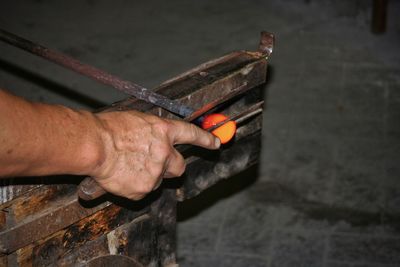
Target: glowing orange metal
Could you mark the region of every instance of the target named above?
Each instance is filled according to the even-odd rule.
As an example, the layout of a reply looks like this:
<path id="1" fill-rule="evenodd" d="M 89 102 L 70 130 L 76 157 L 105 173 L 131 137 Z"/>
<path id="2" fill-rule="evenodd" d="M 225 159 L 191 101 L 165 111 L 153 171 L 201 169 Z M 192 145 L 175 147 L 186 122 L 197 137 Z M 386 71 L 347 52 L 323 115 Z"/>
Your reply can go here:
<path id="1" fill-rule="evenodd" d="M 234 121 L 228 121 L 222 125 L 211 132 L 213 134 L 219 138 L 222 144 L 224 144 L 230 141 L 234 136 L 236 132 L 236 122 Z M 224 121 L 228 119 L 228 117 L 222 114 L 211 114 L 205 116 L 203 121 L 202 124 L 202 128 L 205 129 L 211 128 L 219 123 Z"/>

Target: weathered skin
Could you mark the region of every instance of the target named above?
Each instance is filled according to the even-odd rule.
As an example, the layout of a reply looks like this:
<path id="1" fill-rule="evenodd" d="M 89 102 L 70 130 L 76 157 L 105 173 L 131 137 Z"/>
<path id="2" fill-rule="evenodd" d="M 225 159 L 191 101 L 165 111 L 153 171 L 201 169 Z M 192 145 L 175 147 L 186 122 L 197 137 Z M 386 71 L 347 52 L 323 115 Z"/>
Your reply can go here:
<path id="1" fill-rule="evenodd" d="M 210 149 L 217 149 L 220 144 L 219 139 L 191 124 L 180 121 L 163 119 L 156 116 L 134 111 L 112 112 L 94 114 L 86 111 L 78 110 L 73 110 L 63 106 L 51 105 L 30 102 L 0 90 L 0 177 L 48 175 L 64 174 L 87 175 L 93 177 L 106 191 L 135 200 L 141 199 L 159 185 L 162 178 L 166 178 L 179 176 L 185 171 L 185 164 L 183 158 L 174 148 L 174 144 L 191 144 Z"/>

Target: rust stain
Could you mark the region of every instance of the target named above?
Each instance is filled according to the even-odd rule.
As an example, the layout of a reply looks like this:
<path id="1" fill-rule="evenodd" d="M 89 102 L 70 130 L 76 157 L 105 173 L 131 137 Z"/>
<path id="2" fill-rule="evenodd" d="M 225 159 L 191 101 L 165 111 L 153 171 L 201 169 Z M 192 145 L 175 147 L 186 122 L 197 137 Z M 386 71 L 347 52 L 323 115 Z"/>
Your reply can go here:
<path id="1" fill-rule="evenodd" d="M 0 230 L 4 229 L 6 226 L 7 219 L 7 215 L 8 211 L 6 210 L 1 210 L 0 213 Z"/>
<path id="2" fill-rule="evenodd" d="M 62 246 L 60 246 L 60 240 L 56 239 L 50 239 L 49 241 L 45 243 L 37 250 L 35 252 L 36 257 L 33 260 L 37 266 L 36 262 L 40 262 L 41 267 L 42 266 L 48 266 L 55 263 L 55 259 L 59 259 L 62 254 L 63 250 L 62 251 Z"/>
<path id="3" fill-rule="evenodd" d="M 0 266 L 8 266 L 7 256 L 3 256 L 1 257 L 0 258 Z"/>
<path id="4" fill-rule="evenodd" d="M 102 210 L 70 226 L 69 228 L 58 231 L 47 237 L 37 241 L 17 251 L 19 266 L 48 266 L 53 264 L 78 247 L 89 241 L 93 240 L 115 228 L 119 222 L 119 218 L 118 216 L 122 208 L 117 206 L 114 206 L 105 210 Z"/>
<path id="5" fill-rule="evenodd" d="M 16 222 L 27 216 L 35 213 L 42 209 L 47 204 L 49 200 L 53 199 L 57 193 L 57 190 L 53 187 L 49 187 L 51 188 L 48 188 L 40 194 L 35 194 L 30 197 L 21 199 L 21 200 L 15 203 L 13 210 Z"/>
<path id="6" fill-rule="evenodd" d="M 121 211 L 121 207 L 114 206 L 116 207 L 98 212 L 87 218 L 71 226 L 64 234 L 62 239 L 63 247 L 67 249 L 71 249 L 84 243 L 88 241 L 93 240 L 105 233 L 111 231 L 117 218 L 120 211 Z"/>
<path id="7" fill-rule="evenodd" d="M 60 199 L 70 192 L 70 188 L 66 187 L 58 186 L 49 186 L 45 187 L 40 187 L 37 191 L 33 192 L 27 196 L 23 196 L 14 203 L 15 204 L 11 207 L 13 212 L 16 223 L 33 214 L 37 214 L 41 211 L 52 206 L 47 204 L 56 204 L 56 200 Z"/>
<path id="8" fill-rule="evenodd" d="M 129 241 L 127 232 L 125 231 L 121 231 L 118 237 L 118 241 L 117 252 L 119 254 L 125 253 L 123 252 L 125 251 Z"/>
<path id="9" fill-rule="evenodd" d="M 31 244 L 21 249 L 16 251 L 17 257 L 18 266 L 23 267 L 31 267 L 33 266 L 32 259 L 33 245 Z"/>

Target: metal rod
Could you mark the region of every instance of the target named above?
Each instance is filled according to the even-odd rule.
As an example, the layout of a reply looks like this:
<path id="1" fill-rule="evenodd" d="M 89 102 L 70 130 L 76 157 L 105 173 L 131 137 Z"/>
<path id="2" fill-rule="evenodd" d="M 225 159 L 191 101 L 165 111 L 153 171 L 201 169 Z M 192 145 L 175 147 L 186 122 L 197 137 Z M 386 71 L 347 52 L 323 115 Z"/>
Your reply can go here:
<path id="1" fill-rule="evenodd" d="M 261 108 L 259 108 L 255 110 L 236 119 L 235 121 L 238 125 L 239 124 L 245 121 L 250 118 L 259 114 L 262 113 L 263 109 Z"/>
<path id="2" fill-rule="evenodd" d="M 262 112 L 264 110 L 260 107 L 263 105 L 264 101 L 259 101 L 261 102 L 258 102 L 249 108 L 242 112 L 234 115 L 230 117 L 223 121 L 222 121 L 211 127 L 206 129 L 209 132 L 211 132 L 224 124 L 229 121 L 234 121 L 238 124 Z"/>
<path id="3" fill-rule="evenodd" d="M 182 117 L 188 117 L 195 111 L 190 107 L 182 104 L 177 101 L 168 98 L 132 82 L 123 80 L 120 78 L 92 66 L 83 63 L 62 53 L 55 51 L 6 31 L 1 29 L 0 30 L 0 40 L 48 60 L 99 82 L 112 87 L 137 98 L 163 108 Z"/>

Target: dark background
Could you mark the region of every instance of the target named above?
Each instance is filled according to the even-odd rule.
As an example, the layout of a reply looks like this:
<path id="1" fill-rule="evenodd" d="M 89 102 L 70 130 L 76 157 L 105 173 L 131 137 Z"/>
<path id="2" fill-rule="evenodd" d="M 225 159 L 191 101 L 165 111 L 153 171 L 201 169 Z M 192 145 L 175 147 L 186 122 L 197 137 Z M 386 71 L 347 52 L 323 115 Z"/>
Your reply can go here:
<path id="1" fill-rule="evenodd" d="M 377 35 L 371 34 L 372 1 L 301 1 L 231 1 L 163 1 L 159 0 L 137 1 L 65 1 L 34 0 L 28 1 L 2 1 L 0 5 L 0 27 L 68 54 L 78 59 L 150 88 L 196 65 L 235 50 L 256 50 L 261 29 L 276 34 L 276 46 L 271 59 L 266 93 L 267 107 L 264 113 L 263 148 L 259 165 L 210 189 L 197 198 L 180 205 L 178 232 L 180 266 L 251 266 L 391 267 L 400 265 L 400 88 L 400 1 L 389 0 L 386 34 Z M 73 107 L 91 109 L 122 99 L 124 95 L 19 50 L 0 43 L 0 87 L 32 100 L 63 104 Z"/>

